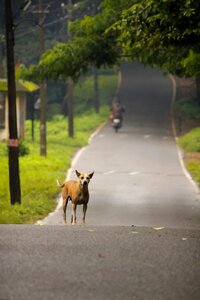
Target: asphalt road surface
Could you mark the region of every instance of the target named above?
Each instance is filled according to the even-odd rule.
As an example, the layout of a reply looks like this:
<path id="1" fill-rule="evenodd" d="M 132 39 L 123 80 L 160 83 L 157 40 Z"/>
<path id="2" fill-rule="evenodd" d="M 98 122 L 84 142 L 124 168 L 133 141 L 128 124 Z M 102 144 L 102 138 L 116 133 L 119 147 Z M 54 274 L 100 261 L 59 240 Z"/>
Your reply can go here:
<path id="1" fill-rule="evenodd" d="M 123 127 L 117 135 L 108 124 L 93 137 L 90 144 L 79 154 L 72 167 L 71 177 L 75 178 L 73 170 L 95 172 L 90 184 L 90 200 L 86 219 L 88 226 L 57 226 L 62 224 L 62 210 L 58 210 L 40 223 L 46 226 L 0 225 L 0 300 L 29 300 L 100 299 L 195 300 L 200 299 L 200 204 L 198 191 L 186 176 L 181 165 L 171 128 L 170 109 L 172 94 L 172 84 L 169 78 L 162 75 L 159 71 L 135 65 L 122 64 L 122 81 L 118 97 L 126 107 Z M 78 224 L 81 219 L 81 207 L 78 216 Z M 70 216 L 70 211 L 68 211 L 68 221 Z"/>

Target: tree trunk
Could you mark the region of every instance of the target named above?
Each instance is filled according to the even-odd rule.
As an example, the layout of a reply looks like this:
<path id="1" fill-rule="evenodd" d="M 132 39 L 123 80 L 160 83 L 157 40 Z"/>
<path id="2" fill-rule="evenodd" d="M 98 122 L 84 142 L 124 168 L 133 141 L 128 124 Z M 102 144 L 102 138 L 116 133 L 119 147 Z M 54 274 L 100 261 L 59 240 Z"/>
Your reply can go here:
<path id="1" fill-rule="evenodd" d="M 200 105 L 200 77 L 196 77 L 196 92 L 198 104 Z"/>
<path id="2" fill-rule="evenodd" d="M 98 76 L 98 72 L 96 67 L 95 66 L 93 70 L 94 84 L 94 104 L 95 112 L 98 113 L 99 113 L 100 109 L 99 96 L 99 91 Z"/>
<path id="3" fill-rule="evenodd" d="M 46 147 L 46 83 L 44 80 L 40 85 L 40 155 L 42 156 L 46 156 L 47 152 Z M 40 13 L 39 24 L 39 40 L 40 52 L 40 56 L 41 58 L 45 50 L 45 46 L 44 29 L 44 14 L 42 13 Z M 43 10 L 43 1 L 41 0 L 39 0 L 39 10 L 42 12 Z"/>
<path id="4" fill-rule="evenodd" d="M 68 124 L 68 133 L 69 137 L 73 138 L 74 136 L 74 122 L 73 103 L 73 86 L 74 84 L 72 79 L 70 77 L 67 82 L 67 106 Z M 68 40 L 72 39 L 72 35 L 70 34 L 69 25 L 72 19 L 73 7 L 73 5 L 72 0 L 68 0 L 67 11 L 68 9 L 68 19 L 67 38 Z"/>
<path id="5" fill-rule="evenodd" d="M 19 166 L 19 158 L 18 160 L 19 152 L 19 147 L 17 129 L 16 106 L 16 94 L 15 73 L 14 50 L 14 41 L 13 22 L 12 13 L 11 0 L 5 0 L 5 10 L 6 32 L 7 58 L 8 87 L 8 100 L 9 120 L 8 118 L 9 124 L 9 139 L 8 143 L 9 151 L 9 182 L 10 188 L 11 204 L 21 203 L 21 191 L 20 187 Z"/>
<path id="6" fill-rule="evenodd" d="M 4 128 L 4 113 L 3 106 L 4 108 L 3 101 L 3 95 L 0 91 L 0 129 L 3 128 Z M 0 78 L 3 78 L 4 77 L 3 66 L 3 60 L 2 45 L 2 41 L 0 36 Z"/>
<path id="7" fill-rule="evenodd" d="M 40 154 L 41 156 L 45 156 L 47 155 L 46 144 L 46 86 L 45 82 L 44 82 L 40 84 Z"/>
<path id="8" fill-rule="evenodd" d="M 68 120 L 68 133 L 69 137 L 73 138 L 74 136 L 74 121 L 73 104 L 73 81 L 70 77 L 67 82 L 67 104 Z"/>

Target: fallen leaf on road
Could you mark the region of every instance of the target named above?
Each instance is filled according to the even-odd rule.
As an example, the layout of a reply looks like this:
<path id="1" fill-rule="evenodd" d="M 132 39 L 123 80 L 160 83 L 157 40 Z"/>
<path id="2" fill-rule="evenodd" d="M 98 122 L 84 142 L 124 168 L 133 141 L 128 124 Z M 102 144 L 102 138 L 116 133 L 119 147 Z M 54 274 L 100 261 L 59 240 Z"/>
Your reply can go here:
<path id="1" fill-rule="evenodd" d="M 100 258 L 104 258 L 105 256 L 100 253 L 98 253 L 98 257 Z"/>
<path id="2" fill-rule="evenodd" d="M 155 227 L 152 229 L 157 230 L 161 230 L 165 228 L 166 227 Z"/>
<path id="3" fill-rule="evenodd" d="M 37 221 L 36 225 L 38 225 L 42 226 L 43 224 L 43 222 L 39 220 L 40 221 Z"/>

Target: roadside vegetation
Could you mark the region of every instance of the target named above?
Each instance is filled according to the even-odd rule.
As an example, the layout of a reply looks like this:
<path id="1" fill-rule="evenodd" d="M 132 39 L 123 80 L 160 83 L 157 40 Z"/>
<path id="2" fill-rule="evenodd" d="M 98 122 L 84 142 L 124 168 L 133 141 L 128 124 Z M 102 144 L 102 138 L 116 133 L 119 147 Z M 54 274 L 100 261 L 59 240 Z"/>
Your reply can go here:
<path id="1" fill-rule="evenodd" d="M 181 147 L 185 152 L 185 160 L 186 166 L 188 170 L 191 174 L 194 180 L 200 185 L 200 127 L 198 127 L 193 129 L 179 138 L 179 144 Z"/>
<path id="2" fill-rule="evenodd" d="M 177 101 L 174 105 L 174 109 L 175 115 L 177 115 L 180 120 L 181 118 L 181 123 L 194 122 L 195 126 L 191 129 L 185 133 L 181 134 L 178 139 L 179 145 L 184 151 L 184 158 L 186 166 L 188 170 L 191 174 L 194 180 L 200 185 L 200 127 L 195 127 L 200 125 L 200 107 L 197 101 L 197 98 L 185 98 Z"/>
<path id="3" fill-rule="evenodd" d="M 67 126 L 67 118 L 62 115 L 54 115 L 51 120 L 47 122 L 47 157 L 45 158 L 40 156 L 39 141 L 39 121 L 35 121 L 35 139 L 32 143 L 31 136 L 31 121 L 26 121 L 26 136 L 20 147 L 20 169 L 22 204 L 11 206 L 9 196 L 7 147 L 5 142 L 0 144 L 0 167 L 1 171 L 0 176 L 0 223 L 27 223 L 31 224 L 44 217 L 55 208 L 57 204 L 56 199 L 59 192 L 56 186 L 56 178 L 61 181 L 65 179 L 67 170 L 70 168 L 72 158 L 77 150 L 87 144 L 89 138 L 92 132 L 101 124 L 108 121 L 109 107 L 115 92 L 117 84 L 117 74 L 113 72 L 112 74 L 99 76 L 99 84 L 101 108 L 99 114 L 94 113 L 92 108 L 85 110 L 81 101 L 84 88 L 84 96 L 88 99 L 92 97 L 91 89 L 93 78 L 90 76 L 82 80 L 83 90 L 80 85 L 75 86 L 74 96 L 76 104 L 76 108 L 79 113 L 75 117 L 75 135 L 73 139 L 68 137 Z"/>

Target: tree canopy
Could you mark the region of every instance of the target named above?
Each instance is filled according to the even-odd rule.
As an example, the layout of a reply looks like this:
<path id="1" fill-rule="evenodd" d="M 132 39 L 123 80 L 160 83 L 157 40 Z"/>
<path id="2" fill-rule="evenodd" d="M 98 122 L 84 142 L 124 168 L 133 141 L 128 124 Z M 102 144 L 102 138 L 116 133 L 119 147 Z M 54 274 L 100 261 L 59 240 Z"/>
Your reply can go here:
<path id="1" fill-rule="evenodd" d="M 54 79 L 71 77 L 76 81 L 81 73 L 86 71 L 91 64 L 99 67 L 103 65 L 109 66 L 118 63 L 121 59 L 125 57 L 131 60 L 138 60 L 143 63 L 161 68 L 166 72 L 183 76 L 199 76 L 200 70 L 200 19 L 199 15 L 200 7 L 200 0 L 103 0 L 100 11 L 94 16 L 87 16 L 70 24 L 70 28 L 74 38 L 66 43 L 58 43 L 52 50 L 48 50 L 40 61 L 38 65 L 29 68 L 25 73 L 28 79 L 32 79 L 36 77 L 43 78 L 50 78 Z"/>
<path id="2" fill-rule="evenodd" d="M 126 54 L 138 59 L 143 62 L 151 65 L 155 65 L 171 73 L 181 75 L 194 75 L 196 74 L 188 70 L 186 62 L 189 56 L 191 58 L 192 53 L 198 53 L 200 48 L 200 28 L 199 24 L 200 20 L 199 16 L 200 2 L 196 0 L 151 0 L 147 1 L 143 0 L 137 2 L 127 10 L 123 11 L 121 17 L 112 27 L 117 33 L 118 43 L 122 44 L 123 50 Z"/>

